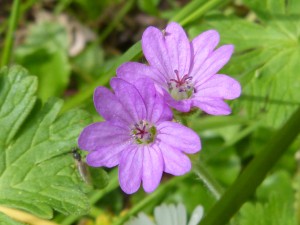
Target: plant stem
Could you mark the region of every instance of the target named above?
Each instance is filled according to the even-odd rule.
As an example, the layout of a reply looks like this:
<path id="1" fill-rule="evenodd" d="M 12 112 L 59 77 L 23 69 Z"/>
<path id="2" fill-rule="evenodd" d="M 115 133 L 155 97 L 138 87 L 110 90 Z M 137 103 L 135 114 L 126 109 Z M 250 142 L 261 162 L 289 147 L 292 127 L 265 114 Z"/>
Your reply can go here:
<path id="1" fill-rule="evenodd" d="M 221 198 L 212 208 L 200 223 L 200 225 L 213 225 L 217 224 L 219 225 L 226 224 L 248 198 L 254 193 L 256 189 L 263 180 L 268 172 L 280 158 L 297 136 L 300 131 L 300 106 L 280 130 L 279 129 L 268 142 L 264 148 L 262 148 L 258 155 L 252 160 L 243 172 Z"/>
<path id="2" fill-rule="evenodd" d="M 14 34 L 18 21 L 19 16 L 20 0 L 14 0 L 12 8 L 12 12 L 9 19 L 9 24 L 7 33 L 5 39 L 3 52 L 1 60 L 1 64 L 0 66 L 4 66 L 9 64 L 11 55 L 11 50 L 13 45 L 14 39 Z"/>
<path id="3" fill-rule="evenodd" d="M 121 225 L 125 223 L 130 217 L 134 215 L 140 211 L 145 207 L 151 203 L 153 201 L 160 198 L 169 191 L 169 189 L 175 186 L 180 182 L 181 182 L 191 176 L 194 173 L 189 173 L 183 176 L 174 177 L 169 181 L 160 185 L 155 192 L 152 193 L 145 198 L 130 209 L 127 214 L 117 220 L 112 224 L 115 225 Z"/>
<path id="4" fill-rule="evenodd" d="M 210 174 L 201 162 L 197 161 L 196 163 L 193 163 L 193 169 L 196 174 L 201 180 L 205 185 L 210 192 L 212 193 L 216 200 L 219 200 L 224 191 L 222 187 L 220 185 Z"/>

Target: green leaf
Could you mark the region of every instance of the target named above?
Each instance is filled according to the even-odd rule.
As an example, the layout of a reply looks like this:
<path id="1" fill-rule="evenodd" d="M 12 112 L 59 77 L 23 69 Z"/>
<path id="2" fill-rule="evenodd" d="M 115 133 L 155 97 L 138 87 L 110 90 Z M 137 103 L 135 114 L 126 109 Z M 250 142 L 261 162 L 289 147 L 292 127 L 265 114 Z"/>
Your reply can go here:
<path id="1" fill-rule="evenodd" d="M 0 147 L 3 147 L 9 143 L 12 139 L 30 112 L 33 107 L 36 100 L 35 94 L 37 87 L 37 82 L 36 77 L 30 76 L 27 75 L 27 71 L 19 67 L 13 67 L 10 69 L 6 68 L 0 69 L 0 112 L 1 124 L 0 143 Z M 0 165 L 0 170 L 1 172 L 4 165 L 2 162 Z"/>
<path id="2" fill-rule="evenodd" d="M 150 14 L 153 15 L 158 15 L 159 12 L 157 7 L 159 3 L 160 0 L 138 0 L 138 7 L 145 12 Z"/>
<path id="3" fill-rule="evenodd" d="M 287 0 L 286 13 L 288 13 L 290 15 L 299 15 L 300 11 L 300 1 L 298 0 L 289 0 L 288 2 Z"/>
<path id="4" fill-rule="evenodd" d="M 91 173 L 93 186 L 98 189 L 101 189 L 107 186 L 109 182 L 109 177 L 106 171 L 102 168 L 89 167 L 89 172 Z"/>
<path id="5" fill-rule="evenodd" d="M 294 190 L 292 186 L 292 179 L 290 174 L 283 170 L 277 170 L 277 171 L 266 178 L 257 190 L 256 193 L 257 199 L 260 201 L 267 201 L 270 199 L 275 195 L 276 195 L 277 200 L 288 203 L 291 207 L 292 208 L 294 200 Z"/>
<path id="6" fill-rule="evenodd" d="M 99 47 L 97 43 L 93 43 L 85 48 L 80 54 L 72 59 L 72 67 L 76 73 L 77 72 L 84 79 L 89 82 L 93 81 L 94 78 L 99 76 L 99 72 L 100 72 L 103 66 L 104 58 L 104 54 L 103 50 Z"/>
<path id="7" fill-rule="evenodd" d="M 300 2 L 297 0 L 243 0 L 244 3 L 251 9 L 255 12 L 260 19 L 266 22 L 270 19 L 278 17 L 282 18 L 287 15 L 295 16 L 299 16 L 300 14 Z"/>
<path id="8" fill-rule="evenodd" d="M 67 52 L 68 46 L 68 41 L 66 31 L 62 26 L 56 23 L 46 22 L 35 24 L 32 28 L 31 28 L 24 44 L 16 49 L 16 61 L 27 68 L 31 74 L 38 76 L 39 85 L 37 95 L 45 102 L 50 96 L 60 96 L 63 92 L 68 84 L 70 73 L 70 65 L 69 65 Z"/>
<path id="9" fill-rule="evenodd" d="M 275 15 L 277 15 L 276 16 L 285 14 L 285 0 L 243 0 L 244 3 L 253 10 L 254 10 L 261 19 L 268 19 L 270 16 Z"/>
<path id="10" fill-rule="evenodd" d="M 0 225 L 24 225 L 24 223 L 18 222 L 9 217 L 1 212 L 0 213 Z"/>
<path id="11" fill-rule="evenodd" d="M 263 125 L 273 127 L 279 127 L 291 114 L 300 102 L 300 94 L 298 90 L 300 86 L 298 63 L 300 60 L 300 47 L 299 42 L 300 18 L 285 16 L 286 17 L 274 18 L 263 25 L 236 18 L 218 17 L 208 18 L 206 25 L 200 28 L 193 27 L 190 33 L 194 36 L 198 35 L 201 31 L 208 29 L 215 29 L 219 31 L 221 36 L 221 44 L 227 44 L 231 43 L 235 45 L 235 54 L 233 58 L 223 70 L 226 73 L 236 77 L 242 83 L 242 98 L 238 100 L 240 110 L 246 110 L 249 118 L 254 119 L 259 117 L 263 117 Z"/>
<path id="12" fill-rule="evenodd" d="M 264 204 L 260 203 L 253 204 L 251 203 L 247 203 L 242 207 L 240 212 L 241 216 L 239 219 L 237 224 L 242 225 L 283 225 L 281 224 L 288 225 L 297 225 L 295 213 L 293 209 L 293 202 L 289 202 L 277 197 L 283 193 L 278 193 L 271 196 L 269 202 Z"/>
<path id="13" fill-rule="evenodd" d="M 5 68 L 0 71 L 1 79 L 0 100 L 1 101 L 0 120 L 1 127 L 5 131 L 0 133 L 0 157 L 1 161 L 0 170 L 0 204 L 5 205 L 9 207 L 21 209 L 43 218 L 51 218 L 53 214 L 53 209 L 65 214 L 85 214 L 89 208 L 88 200 L 84 192 L 87 188 L 78 175 L 72 155 L 70 151 L 72 147 L 76 146 L 77 138 L 80 132 L 86 124 L 90 123 L 90 116 L 82 110 L 72 110 L 58 116 L 63 103 L 60 99 L 52 99 L 46 103 L 42 108 L 38 103 L 32 108 L 36 98 L 34 94 L 37 85 L 35 77 L 29 75 L 27 71 L 17 66 L 8 69 Z"/>

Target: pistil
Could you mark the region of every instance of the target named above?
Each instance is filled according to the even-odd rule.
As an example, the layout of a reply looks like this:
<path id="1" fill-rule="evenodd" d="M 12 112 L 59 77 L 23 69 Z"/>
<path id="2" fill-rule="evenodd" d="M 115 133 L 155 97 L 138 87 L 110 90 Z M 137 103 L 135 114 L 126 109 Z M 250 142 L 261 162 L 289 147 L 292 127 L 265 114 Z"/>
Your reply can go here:
<path id="1" fill-rule="evenodd" d="M 134 125 L 131 131 L 131 134 L 133 138 L 137 144 L 148 144 L 153 142 L 155 138 L 156 132 L 156 128 L 145 120 L 142 120 L 135 124 Z"/>
<path id="2" fill-rule="evenodd" d="M 169 84 L 168 82 L 169 92 L 174 99 L 179 100 L 187 99 L 192 96 L 192 95 L 195 91 L 195 89 L 194 89 L 191 81 L 192 79 L 192 77 L 187 74 L 183 76 L 181 79 L 178 70 L 174 70 L 175 75 L 176 73 L 176 78 L 174 79 L 170 79 Z"/>

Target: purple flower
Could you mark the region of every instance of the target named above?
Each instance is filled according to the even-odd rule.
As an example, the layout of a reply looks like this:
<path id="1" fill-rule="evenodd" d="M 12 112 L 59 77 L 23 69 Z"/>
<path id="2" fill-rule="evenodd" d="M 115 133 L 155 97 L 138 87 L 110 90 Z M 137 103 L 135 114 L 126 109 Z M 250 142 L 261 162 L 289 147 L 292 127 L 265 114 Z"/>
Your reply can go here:
<path id="1" fill-rule="evenodd" d="M 197 107 L 209 114 L 216 115 L 226 115 L 231 113 L 231 109 L 223 99 L 234 99 L 240 96 L 241 90 L 240 84 L 235 80 L 229 76 L 217 73 L 229 60 L 233 52 L 233 45 L 224 45 L 215 50 L 219 42 L 219 35 L 217 31 L 213 30 L 206 31 L 195 38 L 190 42 L 184 30 L 179 24 L 172 22 L 166 28 L 163 32 L 154 27 L 148 27 L 143 34 L 142 39 L 142 46 L 143 52 L 150 66 L 134 62 L 125 63 L 118 68 L 117 72 L 117 76 L 131 82 L 144 76 L 151 78 L 164 96 L 168 104 L 172 107 L 183 112 L 188 112 L 193 107 Z"/>
<path id="2" fill-rule="evenodd" d="M 88 165 L 96 167 L 104 166 L 107 167 L 113 167 L 119 164 L 119 177 L 120 185 L 124 192 L 130 194 L 136 192 L 139 188 L 142 181 L 145 192 L 153 192 L 160 182 L 163 172 L 169 173 L 175 175 L 183 175 L 191 169 L 191 163 L 188 157 L 183 153 L 197 153 L 201 148 L 199 136 L 192 130 L 178 123 L 172 122 L 172 112 L 165 103 L 161 95 L 157 93 L 153 82 L 148 78 L 141 79 L 136 81 L 135 85 L 131 84 L 120 78 L 113 78 L 110 83 L 114 91 L 114 95 L 109 89 L 103 87 L 99 87 L 95 90 L 94 97 L 94 102 L 97 112 L 107 121 L 94 123 L 86 127 L 80 135 L 78 142 L 80 148 L 89 151 L 87 158 Z"/>

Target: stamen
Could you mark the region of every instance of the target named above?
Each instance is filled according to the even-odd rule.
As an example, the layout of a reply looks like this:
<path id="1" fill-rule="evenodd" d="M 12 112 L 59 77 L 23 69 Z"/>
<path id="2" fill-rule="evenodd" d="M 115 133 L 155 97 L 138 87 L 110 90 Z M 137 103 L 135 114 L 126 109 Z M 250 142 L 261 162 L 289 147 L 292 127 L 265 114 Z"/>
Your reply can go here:
<path id="1" fill-rule="evenodd" d="M 192 84 L 191 83 L 192 77 L 187 74 L 185 74 L 181 79 L 178 70 L 174 70 L 174 72 L 176 76 L 176 78 L 170 79 L 169 84 L 168 82 L 169 90 L 169 91 L 173 98 L 177 100 L 187 99 L 188 98 L 194 93 L 194 89 Z"/>
<path id="2" fill-rule="evenodd" d="M 131 131 L 131 135 L 137 144 L 148 144 L 154 141 L 155 136 L 156 132 L 156 128 L 148 123 L 147 121 L 143 120 L 142 120 L 135 124 L 134 125 Z"/>

